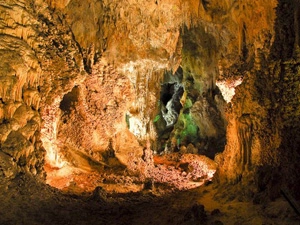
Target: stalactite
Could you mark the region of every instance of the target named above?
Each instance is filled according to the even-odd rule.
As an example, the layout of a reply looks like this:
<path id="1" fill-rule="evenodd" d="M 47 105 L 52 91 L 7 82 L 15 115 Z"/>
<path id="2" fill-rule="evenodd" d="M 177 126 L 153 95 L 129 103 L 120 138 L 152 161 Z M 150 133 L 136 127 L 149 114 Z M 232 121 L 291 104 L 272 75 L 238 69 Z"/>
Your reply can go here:
<path id="1" fill-rule="evenodd" d="M 29 158 L 34 157 L 32 153 L 34 152 L 34 148 L 32 144 L 20 133 L 15 131 L 12 131 L 8 136 L 6 141 L 3 143 L 2 147 L 2 151 L 6 153 L 12 157 L 17 162 L 21 169 L 23 169 L 27 172 L 32 165 L 29 164 Z"/>
<path id="2" fill-rule="evenodd" d="M 4 107 L 4 118 L 8 120 L 12 118 L 15 112 L 22 104 L 21 102 L 13 102 L 12 100 L 8 102 L 7 102 Z"/>
<path id="3" fill-rule="evenodd" d="M 246 61 L 245 60 L 247 59 L 248 55 L 247 40 L 247 28 L 245 23 L 244 21 L 241 29 L 242 34 L 241 35 L 241 52 L 242 60 Z"/>
<path id="4" fill-rule="evenodd" d="M 39 125 L 36 121 L 32 120 L 28 121 L 28 122 L 25 127 L 24 127 L 19 130 L 22 135 L 27 138 L 28 141 L 32 140 L 35 136 L 36 131 L 39 129 Z M 32 142 L 33 144 L 35 143 L 33 142 Z"/>
<path id="5" fill-rule="evenodd" d="M 32 68 L 28 71 L 27 76 L 27 80 L 26 82 L 27 86 L 33 88 L 37 88 L 39 86 L 40 82 L 40 77 L 41 71 L 40 67 L 33 67 L 35 68 L 30 67 Z"/>
<path id="6" fill-rule="evenodd" d="M 154 98 L 159 92 L 159 88 L 161 76 L 159 72 L 166 68 L 167 68 L 167 61 L 158 62 L 156 61 L 146 59 L 144 60 L 138 60 L 124 65 L 118 69 L 119 72 L 126 75 L 129 79 L 132 85 L 132 88 L 135 94 L 134 95 L 135 100 L 131 104 L 128 114 L 129 118 L 129 127 L 132 133 L 133 133 L 141 140 L 145 140 L 147 132 L 149 132 L 149 123 L 152 123 L 151 119 L 154 108 L 152 104 L 156 104 Z M 153 82 L 155 85 L 153 86 Z"/>
<path id="7" fill-rule="evenodd" d="M 0 97 L 4 103 L 10 100 L 11 99 L 15 100 L 15 89 L 17 81 L 17 79 L 16 77 L 6 76 L 1 76 L 0 79 Z"/>
<path id="8" fill-rule="evenodd" d="M 34 89 L 26 89 L 28 90 L 24 91 L 23 96 L 24 101 L 28 106 L 32 106 L 35 110 L 38 110 L 39 108 L 40 101 L 41 99 L 38 91 Z"/>
<path id="9" fill-rule="evenodd" d="M 183 46 L 183 44 L 182 37 L 178 37 L 178 41 L 177 42 L 175 51 L 172 55 L 170 59 L 170 67 L 173 73 L 173 75 L 174 75 L 176 71 L 177 71 L 180 66 L 182 58 L 181 53 Z"/>
<path id="10" fill-rule="evenodd" d="M 27 79 L 27 73 L 26 69 L 25 71 L 21 70 L 25 68 L 20 68 L 20 69 L 17 73 L 18 80 L 17 81 L 15 91 L 15 97 L 14 101 L 22 101 L 23 87 L 25 86 Z"/>
<path id="11" fill-rule="evenodd" d="M 13 119 L 17 120 L 20 127 L 24 127 L 27 123 L 32 118 L 38 113 L 31 108 L 31 107 L 24 105 L 26 104 L 21 104 L 20 107 L 18 107 L 13 115 Z"/>

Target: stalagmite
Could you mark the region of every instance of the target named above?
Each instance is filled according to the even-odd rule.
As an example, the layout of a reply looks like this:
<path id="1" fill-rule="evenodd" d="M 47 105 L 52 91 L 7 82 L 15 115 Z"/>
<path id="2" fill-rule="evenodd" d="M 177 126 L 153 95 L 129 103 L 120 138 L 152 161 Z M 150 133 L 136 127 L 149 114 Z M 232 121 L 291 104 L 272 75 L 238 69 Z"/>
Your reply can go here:
<path id="1" fill-rule="evenodd" d="M 57 142 L 57 129 L 60 112 L 59 109 L 60 97 L 56 98 L 52 105 L 50 105 L 44 109 L 42 116 L 43 121 L 41 129 L 43 134 L 41 138 L 41 140 L 43 143 L 45 149 L 46 149 L 47 153 L 46 158 L 47 156 L 48 163 L 52 166 L 56 167 L 60 167 L 64 164 L 59 157 L 58 153 Z"/>

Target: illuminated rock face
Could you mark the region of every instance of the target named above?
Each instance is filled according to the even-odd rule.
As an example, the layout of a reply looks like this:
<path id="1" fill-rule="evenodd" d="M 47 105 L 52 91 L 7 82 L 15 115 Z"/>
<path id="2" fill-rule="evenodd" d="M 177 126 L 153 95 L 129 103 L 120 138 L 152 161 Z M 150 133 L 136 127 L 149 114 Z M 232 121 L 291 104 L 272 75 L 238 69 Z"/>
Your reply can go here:
<path id="1" fill-rule="evenodd" d="M 42 121 L 44 114 L 46 119 L 50 117 L 49 107 L 54 103 L 56 98 L 60 98 L 64 92 L 69 89 L 68 85 L 80 77 L 80 55 L 72 55 L 77 51 L 70 32 L 65 29 L 65 24 L 59 21 L 56 16 L 52 16 L 45 3 L 37 1 L 32 7 L 25 1 L 3 1 L 0 3 L 1 13 L 1 45 L 0 49 L 1 53 L 1 60 L 0 64 L 1 70 L 0 116 L 1 128 L 1 170 L 3 174 L 0 179 L 12 178 L 19 172 L 32 173 L 38 177 L 43 176 L 43 168 L 45 151 L 41 140 L 51 132 L 52 124 L 50 125 L 47 133 L 41 134 L 41 130 L 47 125 L 47 120 Z"/>
<path id="2" fill-rule="evenodd" d="M 61 167 L 65 163 L 78 164 L 70 152 L 79 152 L 87 157 L 102 163 L 105 152 L 113 150 L 120 164 L 130 167 L 142 158 L 146 143 L 151 143 L 152 150 L 158 152 L 176 151 L 205 154 L 212 158 L 225 148 L 224 152 L 216 157 L 218 168 L 218 176 L 221 181 L 235 182 L 255 180 L 259 191 L 274 181 L 267 171 L 282 171 L 281 182 L 286 182 L 294 189 L 299 178 L 294 177 L 292 172 L 297 166 L 293 164 L 288 168 L 284 165 L 298 155 L 298 98 L 299 14 L 298 1 L 229 1 L 203 1 L 181 0 L 145 1 L 47 0 L 23 1 L 22 0 L 1 1 L 0 46 L 1 59 L 0 64 L 0 129 L 2 178 L 11 178 L 21 171 L 43 176 L 44 159 L 53 166 Z M 180 73 L 180 79 L 176 78 L 176 73 Z"/>

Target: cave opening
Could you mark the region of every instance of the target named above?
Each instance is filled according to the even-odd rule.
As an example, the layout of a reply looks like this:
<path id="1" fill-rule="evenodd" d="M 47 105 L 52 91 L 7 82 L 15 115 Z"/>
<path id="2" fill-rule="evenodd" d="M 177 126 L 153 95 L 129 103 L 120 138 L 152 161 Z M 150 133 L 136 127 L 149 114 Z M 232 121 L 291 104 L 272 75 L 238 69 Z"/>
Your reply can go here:
<path id="1" fill-rule="evenodd" d="M 165 71 L 163 81 L 161 85 L 160 96 L 159 112 L 157 118 L 161 118 L 160 120 L 156 118 L 155 122 L 156 129 L 158 133 L 158 137 L 157 152 L 160 154 L 164 152 L 168 151 L 168 142 L 172 131 L 178 119 L 182 105 L 180 101 L 182 97 L 184 92 L 184 88 L 182 82 L 183 72 L 181 66 L 173 75 L 171 71 Z"/>
<path id="2" fill-rule="evenodd" d="M 74 185 L 73 180 L 78 180 L 78 185 L 82 185 L 85 179 L 82 179 L 81 175 L 90 173 L 92 171 L 90 164 L 98 166 L 97 161 L 90 157 L 83 151 L 79 151 L 80 142 L 84 142 L 82 135 L 83 132 L 80 128 L 82 122 L 82 116 L 78 109 L 81 87 L 76 85 L 68 92 L 64 94 L 62 98 L 57 98 L 53 105 L 50 105 L 43 118 L 45 122 L 43 132 L 43 136 L 42 138 L 46 151 L 45 163 L 44 168 L 47 175 L 46 178 L 46 183 L 56 188 L 63 190 L 71 190 L 72 185 Z M 73 143 L 72 140 L 78 140 Z M 77 192 L 74 189 L 73 192 Z"/>
<path id="3" fill-rule="evenodd" d="M 46 152 L 46 161 L 45 165 L 49 167 L 56 168 L 61 168 L 68 163 L 65 159 L 65 155 L 62 154 L 61 146 L 61 142 L 58 137 L 59 137 L 60 128 L 62 124 L 66 124 L 70 119 L 72 112 L 74 115 L 75 108 L 78 103 L 79 96 L 80 90 L 78 86 L 74 86 L 71 91 L 65 94 L 62 99 L 57 98 L 53 105 L 49 107 L 46 111 L 46 113 L 43 118 L 45 122 L 44 125 L 45 129 L 43 129 L 43 137 L 42 139 L 45 146 Z"/>
<path id="4" fill-rule="evenodd" d="M 206 71 L 195 70 L 190 62 L 183 61 L 176 71 L 162 70 L 147 77 L 145 71 L 140 71 L 138 66 L 130 68 L 123 77 L 119 76 L 117 71 L 108 66 L 103 66 L 103 70 L 89 76 L 84 83 L 74 87 L 62 97 L 52 109 L 56 119 L 52 119 L 51 147 L 55 153 L 55 161 L 61 160 L 56 170 L 47 170 L 48 183 L 60 189 L 75 191 L 92 190 L 97 186 L 101 186 L 107 191 L 126 192 L 143 190 L 149 180 L 156 186 L 168 186 L 180 189 L 190 189 L 201 185 L 212 178 L 216 170 L 216 164 L 213 160 L 216 153 L 224 151 L 225 141 L 224 108 L 221 93 L 215 83 L 215 76 L 207 73 L 213 73 L 200 56 L 196 57 L 197 62 L 202 63 Z M 130 98 L 132 102 L 123 106 L 121 93 L 131 92 L 125 88 L 133 88 L 136 97 Z M 195 48 L 194 39 L 185 34 L 188 38 L 185 42 L 185 48 Z M 130 77 L 130 85 L 126 86 L 126 76 Z M 120 108 L 120 123 L 117 119 Z M 195 54 L 186 57 L 192 59 Z M 130 184 L 125 180 L 131 180 Z"/>
<path id="5" fill-rule="evenodd" d="M 199 79 L 198 75 L 186 69 L 180 68 L 173 74 L 167 71 L 164 75 L 163 83 L 161 85 L 159 110 L 159 114 L 155 117 L 154 122 L 158 135 L 156 153 L 160 155 L 172 153 L 187 154 L 196 154 L 206 156 L 213 160 L 215 155 L 224 151 L 226 141 L 225 132 L 226 134 L 225 102 L 228 98 L 221 87 L 220 82 L 216 82 L 213 78 L 208 80 L 204 77 Z M 230 99 L 234 94 L 234 88 L 232 92 Z M 242 83 L 238 82 L 234 87 Z M 197 81 L 194 80 L 197 76 Z M 224 96 L 227 97 L 224 101 Z"/>
<path id="6" fill-rule="evenodd" d="M 59 107 L 65 114 L 69 114 L 72 112 L 70 111 L 75 109 L 75 105 L 78 101 L 79 95 L 79 87 L 77 86 L 75 86 L 72 90 L 64 95 L 62 101 L 60 103 Z"/>
<path id="7" fill-rule="evenodd" d="M 148 139 L 135 143 L 134 138 L 136 138 L 130 129 L 128 114 L 122 115 L 122 121 L 127 129 L 118 134 L 119 130 L 109 135 L 101 133 L 105 124 L 105 119 L 110 119 L 112 110 L 116 105 L 112 99 L 101 99 L 104 104 L 100 105 L 95 91 L 91 95 L 84 96 L 83 86 L 75 86 L 58 101 L 57 108 L 51 107 L 56 119 L 52 120 L 53 131 L 51 137 L 51 149 L 55 152 L 55 156 L 52 160 L 61 161 L 60 166 L 45 167 L 47 174 L 47 183 L 59 189 L 74 192 L 92 191 L 96 186 L 100 186 L 108 192 L 119 192 L 124 193 L 141 191 L 148 186 L 150 180 L 154 188 L 164 192 L 170 189 L 165 187 L 180 189 L 190 189 L 204 184 L 207 180 L 211 180 L 216 170 L 216 163 L 204 155 L 200 155 L 197 144 L 199 139 L 199 128 L 192 115 L 192 105 L 196 102 L 193 98 L 186 100 L 187 92 L 183 82 L 184 72 L 181 67 L 175 72 L 165 71 L 160 86 L 156 117 L 152 121 L 158 136 L 154 144 Z M 97 101 L 97 110 L 91 115 L 86 111 L 82 112 L 84 104 L 91 104 L 93 100 Z M 110 126 L 116 126 L 116 121 L 112 120 Z M 93 124 L 92 119 L 97 119 Z M 136 151 L 136 157 L 132 152 Z M 135 149 L 130 149 L 136 145 Z"/>
<path id="8" fill-rule="evenodd" d="M 174 125 L 176 122 L 180 111 L 182 107 L 181 103 L 180 105 L 180 100 L 184 91 L 183 88 L 182 84 L 178 83 L 165 83 L 162 85 L 161 92 L 161 112 L 164 119 L 167 127 Z"/>

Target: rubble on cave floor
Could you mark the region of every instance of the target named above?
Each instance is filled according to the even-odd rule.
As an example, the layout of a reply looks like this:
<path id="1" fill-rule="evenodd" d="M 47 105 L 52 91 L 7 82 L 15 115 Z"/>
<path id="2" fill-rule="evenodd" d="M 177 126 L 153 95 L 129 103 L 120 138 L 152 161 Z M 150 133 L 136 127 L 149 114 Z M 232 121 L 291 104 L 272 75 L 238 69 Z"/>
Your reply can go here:
<path id="1" fill-rule="evenodd" d="M 136 169 L 137 173 L 133 173 L 124 168 L 113 168 L 108 165 L 96 170 L 76 167 L 69 164 L 67 164 L 60 168 L 54 168 L 47 164 L 46 163 L 45 169 L 47 176 L 47 184 L 67 192 L 74 193 L 79 193 L 93 190 L 99 186 L 109 193 L 125 193 L 142 191 L 144 189 L 153 189 L 155 193 L 166 192 L 173 190 L 185 190 L 198 187 L 211 180 L 216 170 L 216 165 L 214 161 L 204 156 L 193 154 L 172 153 L 165 155 L 156 155 L 149 160 L 149 162 L 141 162 Z"/>
<path id="2" fill-rule="evenodd" d="M 295 225 L 299 224 L 299 218 L 284 199 L 280 198 L 272 202 L 268 201 L 262 204 L 255 204 L 251 201 L 244 201 L 238 193 L 241 187 L 231 186 L 218 186 L 213 183 L 207 184 L 197 188 L 183 191 L 174 191 L 158 196 L 154 194 L 151 190 L 145 190 L 133 193 L 109 193 L 100 187 L 91 192 L 86 192 L 79 194 L 72 194 L 63 192 L 43 183 L 39 183 L 31 177 L 21 175 L 8 183 L 0 185 L 0 190 L 2 194 L 0 196 L 0 224 L 41 224 L 45 225 L 52 224 L 73 224 L 80 225 L 91 224 L 102 225 L 106 224 L 117 225 L 126 224 L 130 225 L 145 224 L 175 225 L 204 224 L 210 225 L 217 224 L 241 224 L 246 225 L 261 224 L 284 225 Z"/>
<path id="3" fill-rule="evenodd" d="M 60 168 L 51 168 L 47 164 L 45 168 L 48 176 L 47 182 L 54 187 L 23 177 L 19 177 L 6 186 L 0 187 L 3 194 L 0 198 L 3 203 L 0 207 L 0 213 L 10 210 L 9 213 L 2 213 L 0 222 L 4 221 L 4 224 L 114 224 L 126 224 L 130 225 L 141 224 L 179 225 L 200 224 L 214 225 L 231 224 L 240 224 L 251 225 L 255 224 L 294 225 L 299 224 L 299 218 L 285 199 L 281 198 L 271 202 L 263 198 L 259 205 L 253 201 L 253 193 L 244 191 L 245 187 L 241 185 L 228 185 L 218 186 L 212 178 L 216 168 L 215 162 L 204 156 L 193 154 L 172 153 L 168 154 L 151 156 L 146 167 L 139 167 L 147 170 L 148 177 L 131 173 L 123 168 L 117 168 L 104 167 L 98 171 L 80 169 L 75 167 L 67 166 Z"/>

